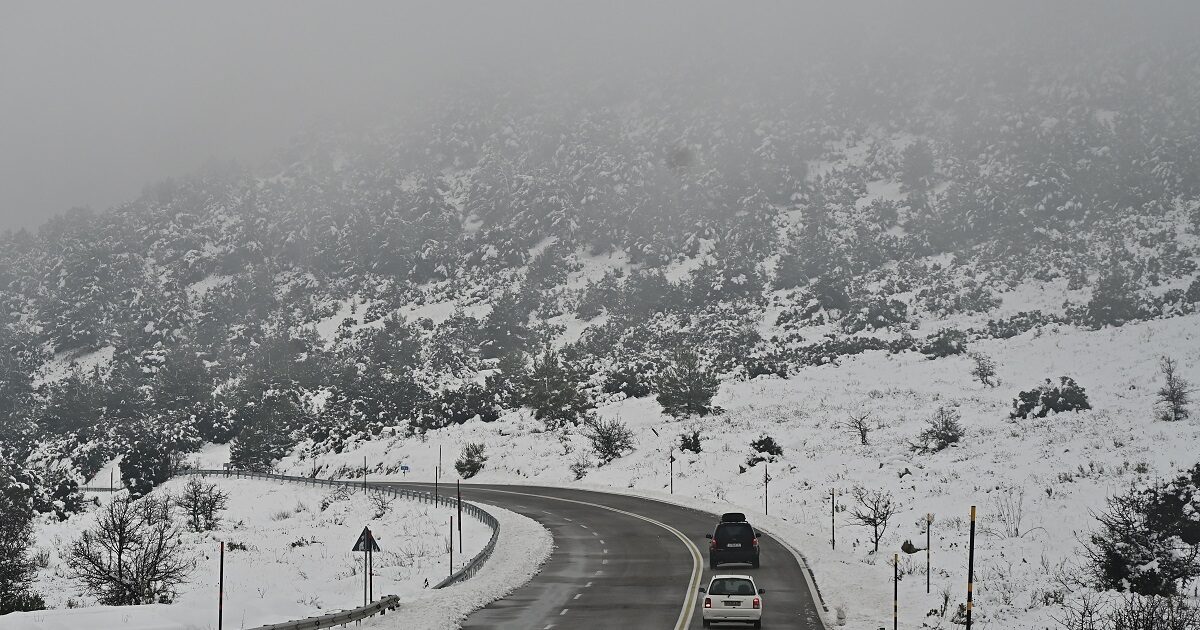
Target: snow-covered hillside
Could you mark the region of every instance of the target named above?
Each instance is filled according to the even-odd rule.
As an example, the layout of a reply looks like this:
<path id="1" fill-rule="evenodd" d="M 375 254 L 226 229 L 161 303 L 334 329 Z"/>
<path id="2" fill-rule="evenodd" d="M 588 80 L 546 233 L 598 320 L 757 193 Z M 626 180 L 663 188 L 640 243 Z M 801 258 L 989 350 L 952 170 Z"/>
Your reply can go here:
<path id="1" fill-rule="evenodd" d="M 760 514 L 763 508 L 763 463 L 740 472 L 751 454 L 750 440 L 769 434 L 783 447 L 783 455 L 770 465 L 770 519 L 759 517 L 768 529 L 790 537 L 813 562 L 819 584 L 831 606 L 845 610 L 851 628 L 877 627 L 890 619 L 891 556 L 907 538 L 924 548 L 924 514 L 934 513 L 932 594 L 925 595 L 924 554 L 901 556 L 903 627 L 946 626 L 948 618 L 925 618 L 926 611 L 941 608 L 947 592 L 951 611 L 965 596 L 969 507 L 978 505 L 980 533 L 977 548 L 977 617 L 988 628 L 1035 630 L 1051 626 L 1061 598 L 1071 599 L 1057 577 L 1080 572 L 1080 536 L 1096 527 L 1091 512 L 1104 508 L 1106 497 L 1140 481 L 1171 476 L 1200 460 L 1200 423 L 1155 421 L 1152 411 L 1160 354 L 1173 354 L 1193 382 L 1200 381 L 1200 316 L 1191 315 L 1094 331 L 1049 327 L 1008 339 L 976 342 L 971 349 L 991 356 L 998 365 L 999 387 L 985 387 L 969 375 L 972 363 L 965 355 L 931 360 L 913 352 L 891 355 L 875 350 L 825 366 L 803 368 L 788 380 L 761 379 L 725 383 L 715 401 L 727 410 L 723 415 L 679 421 L 663 415 L 653 398 L 626 400 L 599 407 L 600 416 L 622 418 L 637 434 L 636 450 L 608 465 L 589 469 L 582 481 L 573 481 L 572 463 L 590 460 L 584 438 L 548 432 L 526 412 L 509 413 L 494 423 L 474 422 L 426 433 L 423 439 L 383 439 L 337 455 L 285 460 L 283 467 L 299 472 L 320 464 L 330 469 L 360 465 L 364 454 L 372 470 L 386 471 L 409 465 L 408 479 L 429 480 L 441 446 L 449 463 L 467 442 L 484 442 L 488 458 L 484 471 L 470 481 L 551 484 L 587 484 L 631 492 L 665 495 L 668 487 L 668 453 L 677 455 L 674 495 L 706 501 L 715 510 L 733 508 Z M 1016 393 L 1065 374 L 1083 386 L 1094 409 L 1027 420 L 1008 419 Z M 900 507 L 876 555 L 870 553 L 869 532 L 848 518 L 853 486 L 891 491 Z M 966 431 L 963 442 L 933 455 L 916 455 L 909 446 L 939 405 L 957 408 Z M 841 423 L 866 412 L 877 425 L 866 446 Z M 680 433 L 700 430 L 702 453 L 679 452 Z M 837 551 L 830 550 L 830 491 L 838 492 Z"/>

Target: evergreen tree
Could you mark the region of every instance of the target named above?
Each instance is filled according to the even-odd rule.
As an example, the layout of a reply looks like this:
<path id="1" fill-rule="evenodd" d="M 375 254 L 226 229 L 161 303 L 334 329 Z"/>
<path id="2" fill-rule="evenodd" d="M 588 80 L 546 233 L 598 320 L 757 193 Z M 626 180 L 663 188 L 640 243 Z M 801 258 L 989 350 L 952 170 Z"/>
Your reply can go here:
<path id="1" fill-rule="evenodd" d="M 1085 317 L 1088 324 L 1097 328 L 1107 325 L 1119 326 L 1139 318 L 1142 313 L 1131 280 L 1120 263 L 1113 263 L 1100 279 L 1093 291 L 1092 297 L 1086 306 Z"/>
<path id="2" fill-rule="evenodd" d="M 29 507 L 15 500 L 4 487 L 9 479 L 6 463 L 0 455 L 0 512 L 3 516 L 0 520 L 0 616 L 19 611 L 42 610 L 45 606 L 44 601 L 32 588 L 36 573 L 36 567 L 29 555 L 29 550 L 33 547 L 32 512 Z"/>
<path id="3" fill-rule="evenodd" d="M 568 424 L 577 424 L 593 407 L 586 392 L 581 388 L 582 376 L 574 367 L 563 362 L 557 353 L 549 350 L 535 360 L 524 376 L 521 389 L 521 403 L 534 409 L 536 418 L 543 420 L 549 429 L 556 429 Z"/>
<path id="4" fill-rule="evenodd" d="M 484 320 L 481 332 L 482 343 L 481 356 L 488 359 L 497 358 L 512 352 L 525 350 L 530 338 L 528 322 L 530 307 L 521 294 L 515 291 L 507 291 L 494 303 L 491 311 Z"/>
<path id="5" fill-rule="evenodd" d="M 268 390 L 259 398 L 245 403 L 238 411 L 240 431 L 231 446 L 231 463 L 239 469 L 263 472 L 271 470 L 275 463 L 289 452 L 295 443 L 294 434 L 295 429 L 306 424 L 306 414 L 297 395 L 293 392 L 281 390 Z"/>
<path id="6" fill-rule="evenodd" d="M 681 348 L 674 353 L 668 365 L 660 371 L 654 383 L 654 389 L 657 393 L 657 400 L 665 413 L 674 417 L 703 416 L 721 412 L 719 408 L 712 405 L 712 400 L 718 390 L 719 382 L 716 376 L 702 364 L 699 354 L 687 348 Z"/>

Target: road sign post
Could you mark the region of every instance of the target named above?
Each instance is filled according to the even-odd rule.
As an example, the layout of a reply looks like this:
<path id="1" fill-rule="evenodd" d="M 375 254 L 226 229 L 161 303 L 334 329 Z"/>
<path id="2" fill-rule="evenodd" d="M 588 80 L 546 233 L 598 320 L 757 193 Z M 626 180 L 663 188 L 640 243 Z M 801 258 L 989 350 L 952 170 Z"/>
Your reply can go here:
<path id="1" fill-rule="evenodd" d="M 368 605 L 373 598 L 373 552 L 381 550 L 368 526 L 364 528 L 352 550 L 354 552 L 364 552 L 364 606 Z"/>

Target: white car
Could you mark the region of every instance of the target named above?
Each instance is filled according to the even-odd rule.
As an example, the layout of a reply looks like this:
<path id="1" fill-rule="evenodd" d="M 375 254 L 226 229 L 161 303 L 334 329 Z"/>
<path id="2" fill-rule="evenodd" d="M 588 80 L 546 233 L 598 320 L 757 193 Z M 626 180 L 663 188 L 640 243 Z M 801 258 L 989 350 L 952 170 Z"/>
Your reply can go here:
<path id="1" fill-rule="evenodd" d="M 731 622 L 750 623 L 756 628 L 761 628 L 761 619 L 763 608 L 762 596 L 766 591 L 757 587 L 752 577 L 745 575 L 713 575 L 707 588 L 700 588 L 700 592 L 704 594 L 702 605 L 702 625 L 709 628 L 712 622 Z"/>

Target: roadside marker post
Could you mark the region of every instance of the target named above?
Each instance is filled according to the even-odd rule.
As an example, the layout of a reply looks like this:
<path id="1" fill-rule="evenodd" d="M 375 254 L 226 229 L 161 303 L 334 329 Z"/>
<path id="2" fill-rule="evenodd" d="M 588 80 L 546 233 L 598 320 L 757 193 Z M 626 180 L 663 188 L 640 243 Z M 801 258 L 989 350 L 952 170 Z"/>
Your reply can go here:
<path id="1" fill-rule="evenodd" d="M 224 573 L 225 544 L 222 540 L 220 544 L 219 577 L 219 595 L 218 618 L 218 623 L 217 630 L 223 630 Z"/>
<path id="2" fill-rule="evenodd" d="M 831 489 L 831 549 L 836 550 L 836 489 Z"/>
<path id="3" fill-rule="evenodd" d="M 457 508 L 459 541 L 460 553 L 461 555 L 463 552 L 462 516 L 461 480 L 456 480 Z"/>
<path id="4" fill-rule="evenodd" d="M 931 566 L 931 525 L 934 519 L 934 515 L 931 513 L 926 513 L 926 524 L 927 544 L 926 548 L 927 556 L 927 594 L 930 594 Z"/>
<path id="5" fill-rule="evenodd" d="M 970 630 L 972 623 L 973 601 L 973 573 L 976 523 L 976 506 L 971 506 L 970 511 L 970 526 L 969 549 L 968 572 L 968 581 L 966 611 L 966 630 Z"/>
<path id="6" fill-rule="evenodd" d="M 450 528 L 448 541 L 449 555 L 449 575 L 452 576 L 454 572 L 453 532 L 454 530 L 454 518 L 452 515 L 449 522 Z"/>
<path id="7" fill-rule="evenodd" d="M 765 461 L 764 463 L 764 515 L 769 514 L 769 485 L 770 477 L 768 473 L 768 467 Z"/>
<path id="8" fill-rule="evenodd" d="M 893 579 L 893 608 L 894 630 L 898 630 L 898 554 L 894 554 L 893 561 L 894 574 Z"/>
<path id="9" fill-rule="evenodd" d="M 674 455 L 673 446 L 669 453 L 669 482 L 670 494 L 674 494 L 673 493 L 674 471 L 673 470 L 674 463 L 676 459 Z"/>

